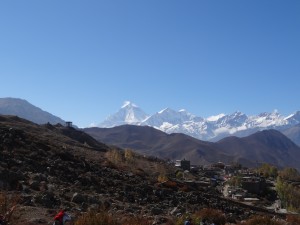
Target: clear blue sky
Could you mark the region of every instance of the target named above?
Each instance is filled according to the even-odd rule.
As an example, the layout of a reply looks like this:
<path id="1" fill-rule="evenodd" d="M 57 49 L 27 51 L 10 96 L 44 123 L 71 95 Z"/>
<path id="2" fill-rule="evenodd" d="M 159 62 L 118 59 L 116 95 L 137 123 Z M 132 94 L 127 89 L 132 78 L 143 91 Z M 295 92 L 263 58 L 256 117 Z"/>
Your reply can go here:
<path id="1" fill-rule="evenodd" d="M 134 102 L 150 115 L 167 107 L 178 110 L 183 108 L 196 115 L 205 117 L 222 113 L 230 114 L 238 110 L 250 115 L 277 109 L 284 115 L 300 110 L 300 0 L 274 0 L 190 0 L 186 1 L 168 0 L 79 0 L 2 0 L 0 4 L 0 97 L 15 97 L 25 99 L 31 103 L 63 119 L 72 121 L 82 127 L 103 121 L 108 115 L 116 112 L 126 99 Z"/>

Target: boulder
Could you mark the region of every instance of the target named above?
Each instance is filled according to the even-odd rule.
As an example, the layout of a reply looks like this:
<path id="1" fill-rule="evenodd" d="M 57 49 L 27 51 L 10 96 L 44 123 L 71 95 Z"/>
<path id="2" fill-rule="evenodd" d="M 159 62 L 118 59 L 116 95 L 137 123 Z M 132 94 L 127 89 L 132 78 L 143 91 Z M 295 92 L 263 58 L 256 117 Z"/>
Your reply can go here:
<path id="1" fill-rule="evenodd" d="M 86 202 L 87 198 L 87 197 L 81 194 L 76 192 L 76 193 L 73 194 L 71 201 L 72 202 L 79 204 L 81 204 L 85 202 Z"/>

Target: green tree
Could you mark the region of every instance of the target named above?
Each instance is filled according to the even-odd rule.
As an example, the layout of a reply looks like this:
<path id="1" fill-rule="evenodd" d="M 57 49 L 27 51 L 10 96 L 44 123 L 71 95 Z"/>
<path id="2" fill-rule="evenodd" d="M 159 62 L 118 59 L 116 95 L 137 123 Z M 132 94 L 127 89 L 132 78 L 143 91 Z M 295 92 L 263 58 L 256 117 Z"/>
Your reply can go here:
<path id="1" fill-rule="evenodd" d="M 278 174 L 278 171 L 277 167 L 271 165 L 267 163 L 262 164 L 258 169 L 257 168 L 258 173 L 262 174 L 264 177 L 269 178 L 269 177 L 276 178 Z"/>
<path id="2" fill-rule="evenodd" d="M 239 176 L 234 176 L 230 178 L 227 182 L 228 184 L 232 186 L 239 187 L 241 184 L 241 177 Z"/>
<path id="3" fill-rule="evenodd" d="M 279 172 L 279 176 L 283 179 L 285 180 L 300 181 L 300 175 L 298 171 L 294 168 L 287 168 L 283 169 L 283 170 Z"/>
<path id="4" fill-rule="evenodd" d="M 132 150 L 130 149 L 125 149 L 125 153 L 124 153 L 126 161 L 130 163 L 133 163 L 134 161 L 134 154 Z"/>
<path id="5" fill-rule="evenodd" d="M 294 181 L 300 181 L 300 175 L 298 171 L 296 169 L 292 168 L 286 168 L 281 171 L 279 171 L 276 183 L 276 190 L 279 197 L 284 207 L 294 211 L 300 211 L 300 190 L 298 186 L 293 184 Z"/>

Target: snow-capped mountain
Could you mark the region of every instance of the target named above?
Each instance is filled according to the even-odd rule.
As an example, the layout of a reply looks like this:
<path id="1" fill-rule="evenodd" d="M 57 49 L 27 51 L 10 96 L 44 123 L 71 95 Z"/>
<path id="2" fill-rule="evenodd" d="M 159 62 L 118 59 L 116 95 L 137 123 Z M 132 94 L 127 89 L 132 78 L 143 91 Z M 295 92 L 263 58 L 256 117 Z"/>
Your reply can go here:
<path id="1" fill-rule="evenodd" d="M 295 112 L 297 113 L 292 114 L 284 119 L 287 120 L 289 124 L 291 124 L 295 125 L 299 123 L 300 119 L 300 111 Z"/>
<path id="2" fill-rule="evenodd" d="M 257 131 L 267 129 L 285 129 L 300 123 L 300 111 L 285 117 L 283 115 L 279 114 L 277 110 L 271 113 L 265 112 L 258 115 L 253 115 L 249 116 L 241 112 L 236 112 L 228 115 L 222 114 L 205 118 L 194 115 L 184 110 L 175 111 L 175 110 L 168 108 L 149 116 L 133 103 L 126 102 L 118 112 L 110 116 L 103 122 L 98 127 L 112 127 L 125 124 L 142 125 L 146 125 L 154 127 L 167 133 L 183 133 L 202 140 L 207 140 L 216 141 L 228 136 L 235 135 L 241 137 L 249 135 Z"/>
<path id="3" fill-rule="evenodd" d="M 99 124 L 99 127 L 107 127 L 107 128 L 125 124 L 138 125 L 144 120 L 148 117 L 146 113 L 136 105 L 130 102 L 131 101 L 125 101 L 123 105 L 119 111 L 114 114 L 107 117 L 103 122 Z"/>
<path id="4" fill-rule="evenodd" d="M 176 124 L 181 124 L 187 121 L 192 121 L 197 118 L 198 120 L 203 121 L 203 119 L 199 117 L 198 118 L 195 116 L 189 113 L 185 110 L 183 109 L 178 111 L 168 108 L 165 109 L 156 113 L 148 118 L 142 122 L 142 125 L 147 125 L 155 127 L 160 127 L 167 124 L 173 125 Z"/>

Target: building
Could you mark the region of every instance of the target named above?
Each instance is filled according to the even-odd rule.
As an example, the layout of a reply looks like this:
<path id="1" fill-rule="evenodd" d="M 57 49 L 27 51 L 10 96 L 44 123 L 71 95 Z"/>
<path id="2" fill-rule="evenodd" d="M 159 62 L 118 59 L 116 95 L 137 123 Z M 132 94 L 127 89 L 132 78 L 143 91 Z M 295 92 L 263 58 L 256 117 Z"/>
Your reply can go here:
<path id="1" fill-rule="evenodd" d="M 68 121 L 66 123 L 66 127 L 72 127 L 72 122 Z"/>
<path id="2" fill-rule="evenodd" d="M 190 171 L 190 161 L 188 160 L 182 159 L 184 160 L 176 160 L 175 166 L 181 168 L 181 169 Z"/>
<path id="3" fill-rule="evenodd" d="M 266 183 L 264 178 L 251 176 L 249 177 L 242 177 L 241 184 L 243 189 L 247 190 L 250 193 L 256 194 L 260 194 L 265 190 L 266 186 Z"/>

